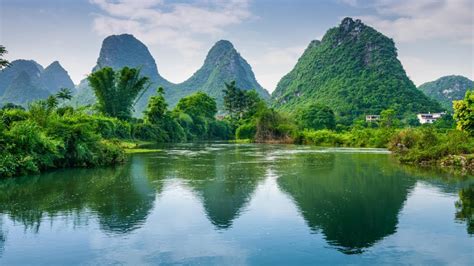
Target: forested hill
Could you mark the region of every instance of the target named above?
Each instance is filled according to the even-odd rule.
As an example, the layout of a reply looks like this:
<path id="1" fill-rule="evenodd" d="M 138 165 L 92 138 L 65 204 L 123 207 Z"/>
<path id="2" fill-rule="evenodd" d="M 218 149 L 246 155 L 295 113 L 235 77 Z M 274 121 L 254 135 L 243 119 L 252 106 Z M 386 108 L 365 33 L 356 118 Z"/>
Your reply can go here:
<path id="1" fill-rule="evenodd" d="M 171 106 L 174 106 L 180 98 L 196 91 L 202 91 L 208 94 L 212 97 L 216 98 L 218 107 L 222 107 L 223 99 L 223 91 L 225 88 L 225 82 L 236 81 L 236 86 L 244 90 L 255 89 L 263 99 L 269 99 L 270 95 L 257 81 L 251 67 L 247 62 L 237 51 L 231 42 L 224 40 L 220 40 L 210 49 L 203 65 L 198 71 L 194 73 L 192 77 L 180 84 L 177 84 L 167 97 Z"/>
<path id="2" fill-rule="evenodd" d="M 412 81 L 408 78 L 400 62 L 397 58 L 397 52 L 393 40 L 378 32 L 360 21 L 349 18 L 345 18 L 338 27 L 328 30 L 321 41 L 312 41 L 299 60 L 294 69 L 280 80 L 272 96 L 276 108 L 291 112 L 300 106 L 311 103 L 318 102 L 328 105 L 333 108 L 342 123 L 347 123 L 366 114 L 378 114 L 384 109 L 393 108 L 400 114 L 411 112 L 441 111 L 440 105 L 426 96 L 416 88 Z"/>
<path id="3" fill-rule="evenodd" d="M 460 100 L 464 98 L 465 94 L 468 89 L 474 89 L 474 82 L 466 77 L 453 75 L 442 77 L 434 81 L 425 83 L 419 86 L 418 88 L 431 98 L 440 102 L 442 106 L 448 110 L 452 111 L 453 109 L 452 101 L 456 100 Z"/>

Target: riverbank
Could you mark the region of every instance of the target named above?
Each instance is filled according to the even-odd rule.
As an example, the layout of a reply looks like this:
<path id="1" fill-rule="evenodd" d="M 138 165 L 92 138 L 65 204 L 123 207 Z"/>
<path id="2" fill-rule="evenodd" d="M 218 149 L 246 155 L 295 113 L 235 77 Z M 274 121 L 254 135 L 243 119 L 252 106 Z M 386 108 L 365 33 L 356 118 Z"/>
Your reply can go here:
<path id="1" fill-rule="evenodd" d="M 445 132 L 438 132 L 431 128 L 415 128 L 413 129 L 406 129 L 402 130 L 393 136 L 388 144 L 388 148 L 401 163 L 425 166 L 432 166 L 459 171 L 462 173 L 474 173 L 474 140 L 468 133 L 457 130 L 449 130 Z"/>

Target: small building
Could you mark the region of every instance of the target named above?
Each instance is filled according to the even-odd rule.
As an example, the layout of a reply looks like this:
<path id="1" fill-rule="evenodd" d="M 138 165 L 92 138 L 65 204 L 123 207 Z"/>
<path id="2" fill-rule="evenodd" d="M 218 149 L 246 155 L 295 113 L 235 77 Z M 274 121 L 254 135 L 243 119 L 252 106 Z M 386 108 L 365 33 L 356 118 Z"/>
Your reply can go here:
<path id="1" fill-rule="evenodd" d="M 366 115 L 366 122 L 374 122 L 380 120 L 380 115 Z"/>
<path id="2" fill-rule="evenodd" d="M 445 115 L 444 111 L 443 113 L 429 113 L 425 114 L 421 113 L 422 114 L 417 114 L 417 117 L 420 123 L 420 124 L 424 124 L 428 123 L 432 124 L 433 123 L 444 115 Z"/>

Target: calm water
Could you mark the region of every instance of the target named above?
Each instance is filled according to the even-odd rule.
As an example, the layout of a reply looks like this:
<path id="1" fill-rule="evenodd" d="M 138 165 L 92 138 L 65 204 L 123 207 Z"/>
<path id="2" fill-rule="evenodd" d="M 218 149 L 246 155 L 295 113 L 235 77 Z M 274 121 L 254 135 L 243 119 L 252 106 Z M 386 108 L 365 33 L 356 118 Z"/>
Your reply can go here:
<path id="1" fill-rule="evenodd" d="M 134 264 L 255 264 L 287 265 L 325 263 L 338 264 L 378 264 L 382 263 L 441 264 L 472 264 L 474 260 L 474 181 L 470 178 L 463 179 L 401 167 L 384 151 L 324 149 L 296 146 L 203 144 L 168 147 L 161 152 L 133 155 L 127 164 L 113 168 L 65 170 L 34 176 L 0 181 L 0 264 Z"/>

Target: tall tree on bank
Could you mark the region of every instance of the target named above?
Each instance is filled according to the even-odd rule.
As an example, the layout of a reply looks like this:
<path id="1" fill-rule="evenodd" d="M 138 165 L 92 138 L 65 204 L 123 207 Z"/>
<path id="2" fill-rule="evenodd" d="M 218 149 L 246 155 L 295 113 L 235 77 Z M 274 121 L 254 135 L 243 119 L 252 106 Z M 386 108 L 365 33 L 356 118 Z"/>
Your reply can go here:
<path id="1" fill-rule="evenodd" d="M 474 135 L 474 91 L 467 90 L 464 100 L 454 101 L 454 118 L 457 122 L 457 128 L 470 134 L 471 136 Z"/>
<path id="2" fill-rule="evenodd" d="M 227 89 L 223 90 L 224 96 L 224 105 L 225 109 L 229 114 L 231 118 L 236 120 L 240 119 L 245 118 L 255 112 L 258 105 L 258 103 L 262 101 L 258 93 L 254 90 L 243 90 L 235 86 L 237 82 L 233 81 L 229 83 L 225 83 L 226 88 Z"/>
<path id="3" fill-rule="evenodd" d="M 98 100 L 98 109 L 104 114 L 113 117 L 126 120 L 131 118 L 132 108 L 135 103 L 140 97 L 143 92 L 147 89 L 150 83 L 148 77 L 141 77 L 139 69 L 125 67 L 120 70 L 116 71 L 109 67 L 105 67 L 91 74 L 87 78 Z"/>
<path id="4" fill-rule="evenodd" d="M 0 70 L 1 70 L 6 67 L 10 65 L 9 61 L 5 60 L 3 57 L 7 52 L 4 46 L 0 45 Z"/>
<path id="5" fill-rule="evenodd" d="M 168 105 L 165 100 L 164 95 L 164 90 L 161 86 L 157 90 L 157 94 L 154 96 L 150 97 L 147 108 L 144 112 L 144 118 L 146 122 L 151 124 L 158 125 L 164 120 L 166 113 Z"/>

